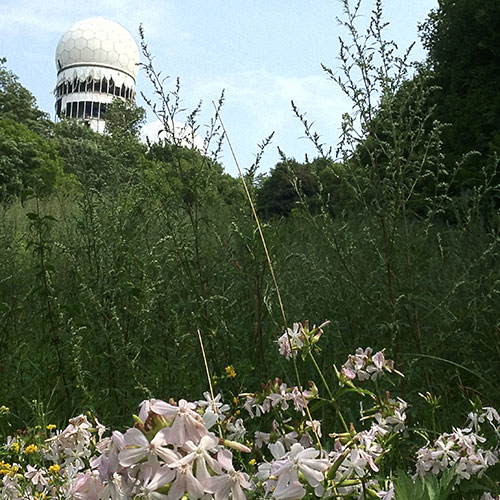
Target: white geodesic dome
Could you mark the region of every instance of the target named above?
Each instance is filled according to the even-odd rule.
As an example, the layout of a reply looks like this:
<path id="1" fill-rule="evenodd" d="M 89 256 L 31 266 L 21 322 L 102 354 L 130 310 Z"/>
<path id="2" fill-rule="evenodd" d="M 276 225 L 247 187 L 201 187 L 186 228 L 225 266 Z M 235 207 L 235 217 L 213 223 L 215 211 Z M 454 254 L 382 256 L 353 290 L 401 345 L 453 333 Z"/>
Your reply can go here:
<path id="1" fill-rule="evenodd" d="M 57 82 L 54 91 L 56 97 L 55 110 L 57 118 L 72 118 L 82 120 L 94 130 L 103 133 L 105 129 L 105 117 L 107 106 L 116 98 L 133 101 L 135 97 L 135 85 L 139 62 L 139 51 L 135 40 L 124 27 L 113 21 L 99 17 L 78 22 L 62 35 L 56 50 Z"/>
<path id="2" fill-rule="evenodd" d="M 110 74 L 116 78 L 116 71 L 123 73 L 135 81 L 137 75 L 139 59 L 139 52 L 136 42 L 129 32 L 121 25 L 113 21 L 99 17 L 88 19 L 78 22 L 62 35 L 56 50 L 56 64 L 59 74 L 63 73 L 66 79 L 77 78 L 81 79 L 90 78 L 100 79 Z"/>

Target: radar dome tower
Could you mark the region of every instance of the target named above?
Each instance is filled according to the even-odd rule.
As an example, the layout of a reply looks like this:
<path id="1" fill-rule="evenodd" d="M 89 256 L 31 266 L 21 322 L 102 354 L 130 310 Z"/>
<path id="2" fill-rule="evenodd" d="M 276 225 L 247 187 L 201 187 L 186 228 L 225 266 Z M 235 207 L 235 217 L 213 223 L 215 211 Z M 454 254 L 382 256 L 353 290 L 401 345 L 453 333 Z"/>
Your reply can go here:
<path id="1" fill-rule="evenodd" d="M 83 20 L 73 25 L 60 39 L 56 52 L 57 82 L 55 91 L 56 97 L 55 111 L 58 118 L 68 117 L 84 120 L 94 131 L 104 132 L 106 105 L 116 97 L 131 100 L 135 99 L 135 80 L 137 75 L 139 60 L 139 53 L 137 45 L 130 33 L 120 25 L 112 21 L 99 17 Z"/>

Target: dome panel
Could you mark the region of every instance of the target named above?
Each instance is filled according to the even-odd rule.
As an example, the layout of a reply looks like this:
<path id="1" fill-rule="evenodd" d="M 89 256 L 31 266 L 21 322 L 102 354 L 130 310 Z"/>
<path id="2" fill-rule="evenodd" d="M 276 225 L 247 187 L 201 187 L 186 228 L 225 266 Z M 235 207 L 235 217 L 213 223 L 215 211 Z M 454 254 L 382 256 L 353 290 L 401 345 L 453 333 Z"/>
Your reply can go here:
<path id="1" fill-rule="evenodd" d="M 106 59 L 106 55 L 107 53 L 104 49 L 100 48 L 97 48 L 94 52 L 94 57 L 96 62 L 104 63 Z"/>
<path id="2" fill-rule="evenodd" d="M 87 40 L 86 40 L 83 38 L 77 38 L 79 39 L 75 39 L 75 48 L 80 49 L 87 47 Z"/>
<path id="3" fill-rule="evenodd" d="M 87 47 L 81 50 L 81 56 L 82 60 L 87 61 L 93 61 L 95 60 L 94 55 L 94 51 L 91 49 Z"/>
<path id="4" fill-rule="evenodd" d="M 82 50 L 75 48 L 74 48 L 69 51 L 69 55 L 68 59 L 71 60 L 77 60 L 81 61 L 81 55 L 80 57 L 81 51 Z"/>
<path id="5" fill-rule="evenodd" d="M 87 45 L 88 48 L 93 50 L 97 49 L 101 47 L 101 41 L 96 38 L 93 38 L 88 40 Z"/>
<path id="6" fill-rule="evenodd" d="M 108 51 L 113 50 L 114 46 L 114 45 L 113 41 L 109 40 L 105 40 L 101 42 L 101 46 L 103 50 Z"/>
<path id="7" fill-rule="evenodd" d="M 78 22 L 62 35 L 56 51 L 56 60 L 58 72 L 69 66 L 76 66 L 80 64 L 91 64 L 104 65 L 125 73 L 136 79 L 139 60 L 139 52 L 136 42 L 127 30 L 115 22 L 101 18 L 95 18 Z"/>
<path id="8" fill-rule="evenodd" d="M 121 65 L 126 67 L 127 65 L 128 67 L 129 59 L 128 55 L 124 54 L 120 54 L 118 60 Z"/>
<path id="9" fill-rule="evenodd" d="M 98 40 L 104 40 L 108 39 L 108 34 L 106 31 L 99 29 L 99 30 L 95 32 L 95 39 Z"/>
<path id="10" fill-rule="evenodd" d="M 118 63 L 118 59 L 119 57 L 118 53 L 114 50 L 112 50 L 107 52 L 107 60 L 110 64 L 114 64 Z"/>

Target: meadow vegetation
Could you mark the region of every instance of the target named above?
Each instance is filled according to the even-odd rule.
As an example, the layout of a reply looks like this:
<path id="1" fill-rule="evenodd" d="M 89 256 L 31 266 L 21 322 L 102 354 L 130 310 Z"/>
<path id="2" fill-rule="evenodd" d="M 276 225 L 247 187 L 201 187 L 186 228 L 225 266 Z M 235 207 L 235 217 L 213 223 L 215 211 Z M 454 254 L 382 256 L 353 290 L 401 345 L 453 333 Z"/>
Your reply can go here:
<path id="1" fill-rule="evenodd" d="M 498 383 L 500 347 L 500 236 L 497 131 L 481 124 L 482 141 L 475 152 L 452 150 L 463 130 L 463 122 L 443 124 L 451 93 L 441 102 L 447 67 L 462 68 L 441 55 L 455 17 L 454 2 L 443 2 L 423 30 L 430 56 L 427 62 L 411 66 L 384 37 L 381 3 L 376 1 L 367 33 L 356 30 L 357 10 L 345 0 L 340 70 L 323 69 L 351 99 L 354 108 L 343 117 L 343 132 L 337 155 L 323 143 L 297 107 L 292 108 L 319 152 L 317 158 L 301 162 L 287 156 L 267 174 L 259 174 L 260 153 L 238 180 L 226 174 L 216 159 L 225 134 L 216 113 L 206 137 L 213 153 L 205 154 L 181 144 L 171 124 L 180 115 L 179 86 L 163 86 L 144 43 L 144 70 L 153 83 L 155 99 L 147 102 L 165 126 L 168 140 L 146 145 L 137 140 L 143 111 L 116 101 L 110 108 L 108 134 L 102 136 L 75 122 L 50 123 L 4 63 L 0 70 L 0 300 L 0 437 L 12 439 L 0 456 L 5 466 L 30 440 L 42 449 L 45 438 L 54 438 L 51 423 L 63 428 L 69 417 L 90 411 L 67 431 L 73 446 L 96 451 L 98 422 L 125 430 L 140 401 L 162 398 L 143 404 L 136 426 L 152 442 L 156 431 L 173 428 L 179 406 L 198 411 L 207 426 L 242 445 L 224 443 L 203 486 L 217 498 L 228 498 L 229 491 L 214 481 L 220 467 L 231 472 L 227 450 L 236 445 L 234 461 L 242 468 L 231 498 L 242 498 L 244 488 L 252 498 L 313 498 L 325 496 L 356 498 L 495 498 L 498 493 L 498 450 L 500 394 Z M 171 432 L 159 446 L 179 454 L 162 453 L 132 496 L 167 495 L 176 479 L 157 471 L 167 462 L 170 470 L 188 463 L 184 437 Z M 301 470 L 300 485 L 274 468 L 267 477 L 252 467 L 258 461 L 279 461 L 306 452 L 314 472 Z M 122 450 L 143 446 L 129 429 L 124 446 L 114 434 L 123 490 L 138 463 Z M 467 469 L 472 440 L 479 444 L 484 434 L 484 469 Z M 192 442 L 216 449 L 209 430 L 189 435 Z M 33 485 L 32 462 L 27 451 L 16 463 Z M 376 442 L 378 447 L 356 470 L 354 450 L 366 450 Z M 268 451 L 258 448 L 255 433 L 275 433 Z M 67 455 L 56 455 L 68 444 L 59 437 L 50 464 L 61 466 Z M 264 248 L 242 181 L 255 204 L 268 254 Z M 212 423 L 208 414 L 217 393 L 223 398 Z M 72 493 L 89 490 L 88 477 L 81 475 Z M 188 130 L 196 130 L 197 108 L 187 119 Z M 208 391 L 208 404 L 186 406 Z M 23 445 L 15 430 L 31 428 Z M 238 418 L 245 418 L 246 434 L 237 433 Z M 311 422 L 321 421 L 322 437 Z M 252 447 L 251 460 L 239 455 Z M 373 405 L 372 420 L 362 412 Z M 188 498 L 203 497 L 195 488 Z M 254 471 L 259 481 L 249 488 Z M 385 431 L 372 431 L 374 421 Z M 496 15 L 497 5 L 485 5 Z M 223 96 L 217 110 L 223 116 Z M 447 448 L 446 458 L 435 450 Z M 260 421 L 249 416 L 261 412 Z"/>

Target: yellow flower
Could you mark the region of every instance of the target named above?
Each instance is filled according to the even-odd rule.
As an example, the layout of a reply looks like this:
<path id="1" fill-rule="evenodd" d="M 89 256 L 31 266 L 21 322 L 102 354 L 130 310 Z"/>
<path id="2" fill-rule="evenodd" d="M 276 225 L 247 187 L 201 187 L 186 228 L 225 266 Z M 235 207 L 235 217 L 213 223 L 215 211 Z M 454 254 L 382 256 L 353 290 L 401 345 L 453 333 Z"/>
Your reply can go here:
<path id="1" fill-rule="evenodd" d="M 233 396 L 233 404 L 235 405 L 239 404 L 239 398 L 235 396 L 234 398 Z"/>
<path id="2" fill-rule="evenodd" d="M 11 464 L 7 463 L 2 460 L 0 462 L 0 474 L 7 474 L 9 473 L 11 468 Z"/>
<path id="3" fill-rule="evenodd" d="M 48 470 L 49 470 L 49 473 L 56 475 L 60 470 L 60 465 L 56 464 L 54 464 L 50 466 Z"/>
<path id="4" fill-rule="evenodd" d="M 54 424 L 50 424 L 46 426 L 46 429 L 50 431 L 55 429 L 56 427 L 56 425 Z"/>
<path id="5" fill-rule="evenodd" d="M 31 444 L 27 446 L 24 451 L 24 454 L 29 454 L 34 453 L 38 451 L 38 446 L 33 444 Z"/>
<path id="6" fill-rule="evenodd" d="M 18 453 L 20 448 L 20 446 L 19 442 L 15 441 L 13 442 L 12 442 L 10 446 L 15 453 Z"/>
<path id="7" fill-rule="evenodd" d="M 249 465 L 253 466 L 254 464 L 255 466 L 256 461 L 255 459 L 251 459 L 249 462 Z"/>
<path id="8" fill-rule="evenodd" d="M 10 412 L 10 408 L 6 406 L 2 405 L 1 407 L 0 405 L 0 414 L 8 414 Z"/>
<path id="9" fill-rule="evenodd" d="M 236 377 L 236 372 L 233 366 L 232 365 L 228 365 L 225 369 L 226 374 L 226 378 L 232 378 Z"/>

